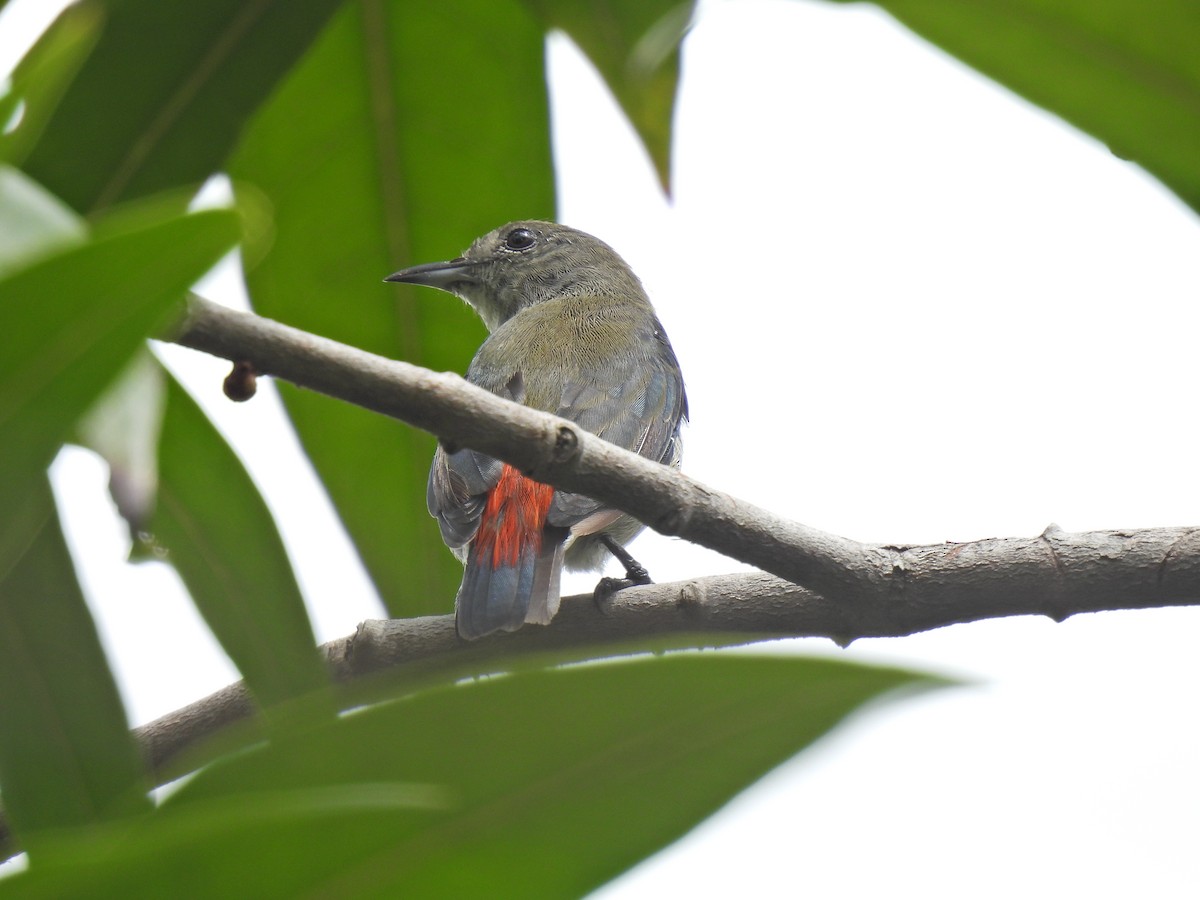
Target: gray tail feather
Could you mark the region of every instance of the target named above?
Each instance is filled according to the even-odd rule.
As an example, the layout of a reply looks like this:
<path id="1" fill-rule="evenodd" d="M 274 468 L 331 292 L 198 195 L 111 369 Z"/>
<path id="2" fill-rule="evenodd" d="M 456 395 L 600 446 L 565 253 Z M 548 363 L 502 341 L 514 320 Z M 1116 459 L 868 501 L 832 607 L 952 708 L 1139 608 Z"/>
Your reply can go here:
<path id="1" fill-rule="evenodd" d="M 515 631 L 525 623 L 548 624 L 558 609 L 560 598 L 560 579 L 566 530 L 549 528 L 544 532 L 541 550 L 535 553 L 531 544 L 522 547 L 515 566 L 494 567 L 479 560 L 474 553 L 468 553 L 465 572 L 456 600 L 456 630 L 462 639 L 472 640 L 497 631 Z"/>
<path id="2" fill-rule="evenodd" d="M 565 539 L 568 533 L 567 529 L 547 528 L 543 534 L 542 548 L 536 560 L 530 600 L 525 619 L 526 623 L 548 625 L 558 611 L 561 597 L 561 589 L 560 585 L 565 546 Z"/>

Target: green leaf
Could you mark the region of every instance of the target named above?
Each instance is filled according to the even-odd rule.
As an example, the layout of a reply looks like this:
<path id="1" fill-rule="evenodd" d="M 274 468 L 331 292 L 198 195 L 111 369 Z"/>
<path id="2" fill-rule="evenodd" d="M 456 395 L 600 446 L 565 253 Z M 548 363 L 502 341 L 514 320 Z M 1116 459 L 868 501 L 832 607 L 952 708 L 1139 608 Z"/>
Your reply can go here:
<path id="1" fill-rule="evenodd" d="M 179 572 L 204 618 L 262 705 L 273 705 L 307 692 L 317 691 L 328 682 L 297 583 L 273 518 L 240 461 L 185 391 L 171 378 L 160 443 L 160 473 L 156 512 L 150 526 L 155 543 L 167 550 L 169 560 Z"/>
<path id="2" fill-rule="evenodd" d="M 81 212 L 92 213 L 120 200 L 203 180 L 221 166 L 251 114 L 305 50 L 340 4 L 340 0 L 249 0 L 211 0 L 201 3 L 164 3 L 159 0 L 109 0 L 103 6 L 107 16 L 101 38 L 63 96 L 24 165 L 31 174 Z M 87 165 L 80 165 L 80 147 L 87 147 Z"/>
<path id="3" fill-rule="evenodd" d="M 115 895 L 170 893 L 185 870 L 192 896 L 227 896 L 232 892 L 266 898 L 318 893 L 328 896 L 562 897 L 582 895 L 684 834 L 743 788 L 817 739 L 858 706 L 896 687 L 934 684 L 910 673 L 819 660 L 691 653 L 523 673 L 437 689 L 341 719 L 298 740 L 253 751 L 202 771 L 160 810 L 153 822 L 121 831 L 127 840 L 91 838 L 61 852 L 62 866 L 17 876 L 8 883 L 21 896 L 77 896 L 101 882 Z"/>
<path id="4" fill-rule="evenodd" d="M 103 19 L 103 9 L 98 2 L 80 2 L 66 8 L 43 34 L 16 67 L 11 78 L 11 89 L 0 101 L 0 159 L 16 164 L 22 161 L 36 143 L 62 96 L 98 39 Z"/>
<path id="5" fill-rule="evenodd" d="M 542 31 L 515 1 L 420 3 L 374 1 L 346 6 L 312 50 L 255 118 L 230 165 L 233 177 L 258 187 L 274 206 L 277 234 L 268 254 L 247 274 L 251 296 L 258 313 L 377 353 L 439 369 L 463 370 L 486 332 L 466 306 L 436 292 L 382 283 L 382 277 L 406 264 L 454 257 L 475 237 L 513 218 L 552 216 L 553 194 Z M 443 545 L 425 509 L 425 484 L 434 444 L 429 436 L 358 408 L 284 386 L 284 399 L 303 443 L 393 616 L 446 612 L 452 604 L 462 569 Z"/>
<path id="6" fill-rule="evenodd" d="M 689 0 L 605 0 L 523 0 L 548 28 L 560 28 L 572 39 L 596 67 L 645 146 L 664 191 L 670 194 L 670 158 L 673 115 L 679 76 L 679 45 L 692 21 L 695 3 Z"/>
<path id="7" fill-rule="evenodd" d="M 140 758 L 129 733 L 124 709 L 76 579 L 44 476 L 38 475 L 27 497 L 23 518 L 27 525 L 26 544 L 13 567 L 0 582 L 0 787 L 8 814 L 26 849 L 36 858 L 45 833 L 149 811 Z"/>
<path id="8" fill-rule="evenodd" d="M 1200 52 L 1200 6 L 1191 0 L 974 0 L 968 3 L 948 3 L 937 0 L 875 0 L 904 24 L 980 71 L 1108 144 L 1115 154 L 1138 163 L 1200 212 Z"/>
<path id="9" fill-rule="evenodd" d="M 34 523 L 18 516 L 63 440 L 67 438 L 79 418 L 126 363 L 148 333 L 163 322 L 172 305 L 238 238 L 238 220 L 230 211 L 209 211 L 162 221 L 143 221 L 139 227 L 127 219 L 124 229 L 42 260 L 0 281 L 0 508 L 8 511 L 0 528 L 0 577 L 4 576 Z"/>

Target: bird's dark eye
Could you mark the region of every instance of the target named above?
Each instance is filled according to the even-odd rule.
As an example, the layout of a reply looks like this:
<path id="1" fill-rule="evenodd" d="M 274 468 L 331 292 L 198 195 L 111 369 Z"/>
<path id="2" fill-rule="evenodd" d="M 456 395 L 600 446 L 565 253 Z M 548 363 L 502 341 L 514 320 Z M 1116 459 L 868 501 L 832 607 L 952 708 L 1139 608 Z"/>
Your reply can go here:
<path id="1" fill-rule="evenodd" d="M 504 247 L 509 250 L 518 251 L 523 251 L 528 249 L 533 246 L 536 241 L 536 234 L 527 228 L 515 228 L 504 237 Z"/>

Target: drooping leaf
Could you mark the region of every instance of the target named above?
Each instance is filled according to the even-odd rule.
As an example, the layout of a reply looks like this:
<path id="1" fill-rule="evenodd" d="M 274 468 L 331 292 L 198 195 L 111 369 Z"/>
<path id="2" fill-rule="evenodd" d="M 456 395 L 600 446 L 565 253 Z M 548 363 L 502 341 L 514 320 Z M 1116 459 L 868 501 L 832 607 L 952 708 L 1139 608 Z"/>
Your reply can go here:
<path id="1" fill-rule="evenodd" d="M 103 457 L 109 468 L 109 490 L 118 511 L 129 525 L 131 536 L 135 538 L 148 528 L 158 486 L 158 454 L 162 420 L 166 405 L 166 375 L 146 346 L 135 353 L 130 363 L 114 382 L 87 412 L 76 428 L 80 442 Z"/>
<path id="2" fill-rule="evenodd" d="M 0 789 L 8 815 L 24 846 L 36 860 L 44 834 L 149 811 L 140 758 L 129 734 L 127 720 L 91 618 L 81 594 L 44 475 L 39 474 L 25 501 L 26 541 L 6 577 L 0 578 Z"/>
<path id="3" fill-rule="evenodd" d="M 679 45 L 692 21 L 695 3 L 691 0 L 523 0 L 548 28 L 560 28 L 577 44 L 600 73 L 647 150 L 664 191 L 670 194 L 670 161 L 672 124 L 679 77 Z"/>
<path id="4" fill-rule="evenodd" d="M 859 705 L 897 686 L 933 683 L 906 672 L 795 658 L 690 654 L 532 672 L 429 691 L 341 719 L 298 740 L 250 752 L 203 771 L 164 806 L 147 827 L 134 826 L 105 841 L 94 836 L 60 852 L 64 864 L 11 879 L 20 896 L 75 896 L 99 881 L 115 892 L 155 893 L 175 885 L 184 870 L 193 896 L 227 896 L 230 890 L 260 898 L 317 892 L 329 896 L 557 897 L 582 895 L 683 834 L 740 790 L 823 734 Z"/>
<path id="5" fill-rule="evenodd" d="M 169 219 L 125 220 L 122 228 L 85 244 L 48 257 L 0 281 L 0 508 L 7 511 L 0 529 L 0 578 L 8 570 L 35 523 L 19 516 L 62 441 L 71 433 L 75 423 L 185 292 L 238 238 L 238 221 L 232 212 L 215 210 Z"/>
<path id="6" fill-rule="evenodd" d="M 455 256 L 475 237 L 513 218 L 552 216 L 553 194 L 542 31 L 515 0 L 426 4 L 373 1 L 348 5 L 254 120 L 230 166 L 236 182 L 254 184 L 274 206 L 277 231 L 269 253 L 247 274 L 252 300 L 259 313 L 377 353 L 439 369 L 463 371 L 485 332 L 472 313 L 447 295 L 382 283 L 382 278 L 403 265 Z M 393 616 L 443 612 L 451 606 L 461 572 L 425 511 L 425 483 L 434 441 L 401 424 L 315 394 L 286 389 L 284 398 L 300 437 Z"/>
<path id="7" fill-rule="evenodd" d="M 205 620 L 261 703 L 269 706 L 320 689 L 327 681 L 304 603 L 273 518 L 240 461 L 185 391 L 172 378 L 167 385 L 167 403 L 159 448 L 160 472 L 156 511 L 149 527 L 155 540 L 182 577 Z"/>
<path id="8" fill-rule="evenodd" d="M 0 160 L 19 165 L 36 143 L 61 98 L 98 38 L 104 17 L 102 6 L 94 1 L 75 3 L 63 11 L 22 59 L 12 74 L 10 90 L 0 100 Z"/>
<path id="9" fill-rule="evenodd" d="M 1137 162 L 1200 212 L 1200 53 L 1200 6 L 1190 0 L 974 0 L 968 3 L 947 3 L 936 0 L 875 0 L 905 25 L 985 74 L 1105 142 L 1117 156 Z"/>
<path id="10" fill-rule="evenodd" d="M 105 23 L 98 42 L 61 98 L 23 167 L 79 211 L 91 214 L 118 201 L 204 180 L 221 166 L 250 115 L 312 42 L 342 0 L 209 0 L 203 3 L 163 3 L 158 0 L 105 0 Z M 87 164 L 82 166 L 79 147 L 87 147 Z"/>

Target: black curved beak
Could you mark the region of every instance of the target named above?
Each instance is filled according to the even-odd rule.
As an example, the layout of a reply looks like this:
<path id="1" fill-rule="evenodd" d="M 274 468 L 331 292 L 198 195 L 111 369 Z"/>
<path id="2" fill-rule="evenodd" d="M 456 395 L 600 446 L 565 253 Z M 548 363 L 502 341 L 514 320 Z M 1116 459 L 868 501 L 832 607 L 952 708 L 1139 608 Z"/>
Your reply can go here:
<path id="1" fill-rule="evenodd" d="M 474 281 L 471 272 L 473 266 L 463 256 L 449 261 L 424 264 L 400 270 L 386 277 L 384 282 L 417 284 L 450 291 L 453 285 Z"/>

